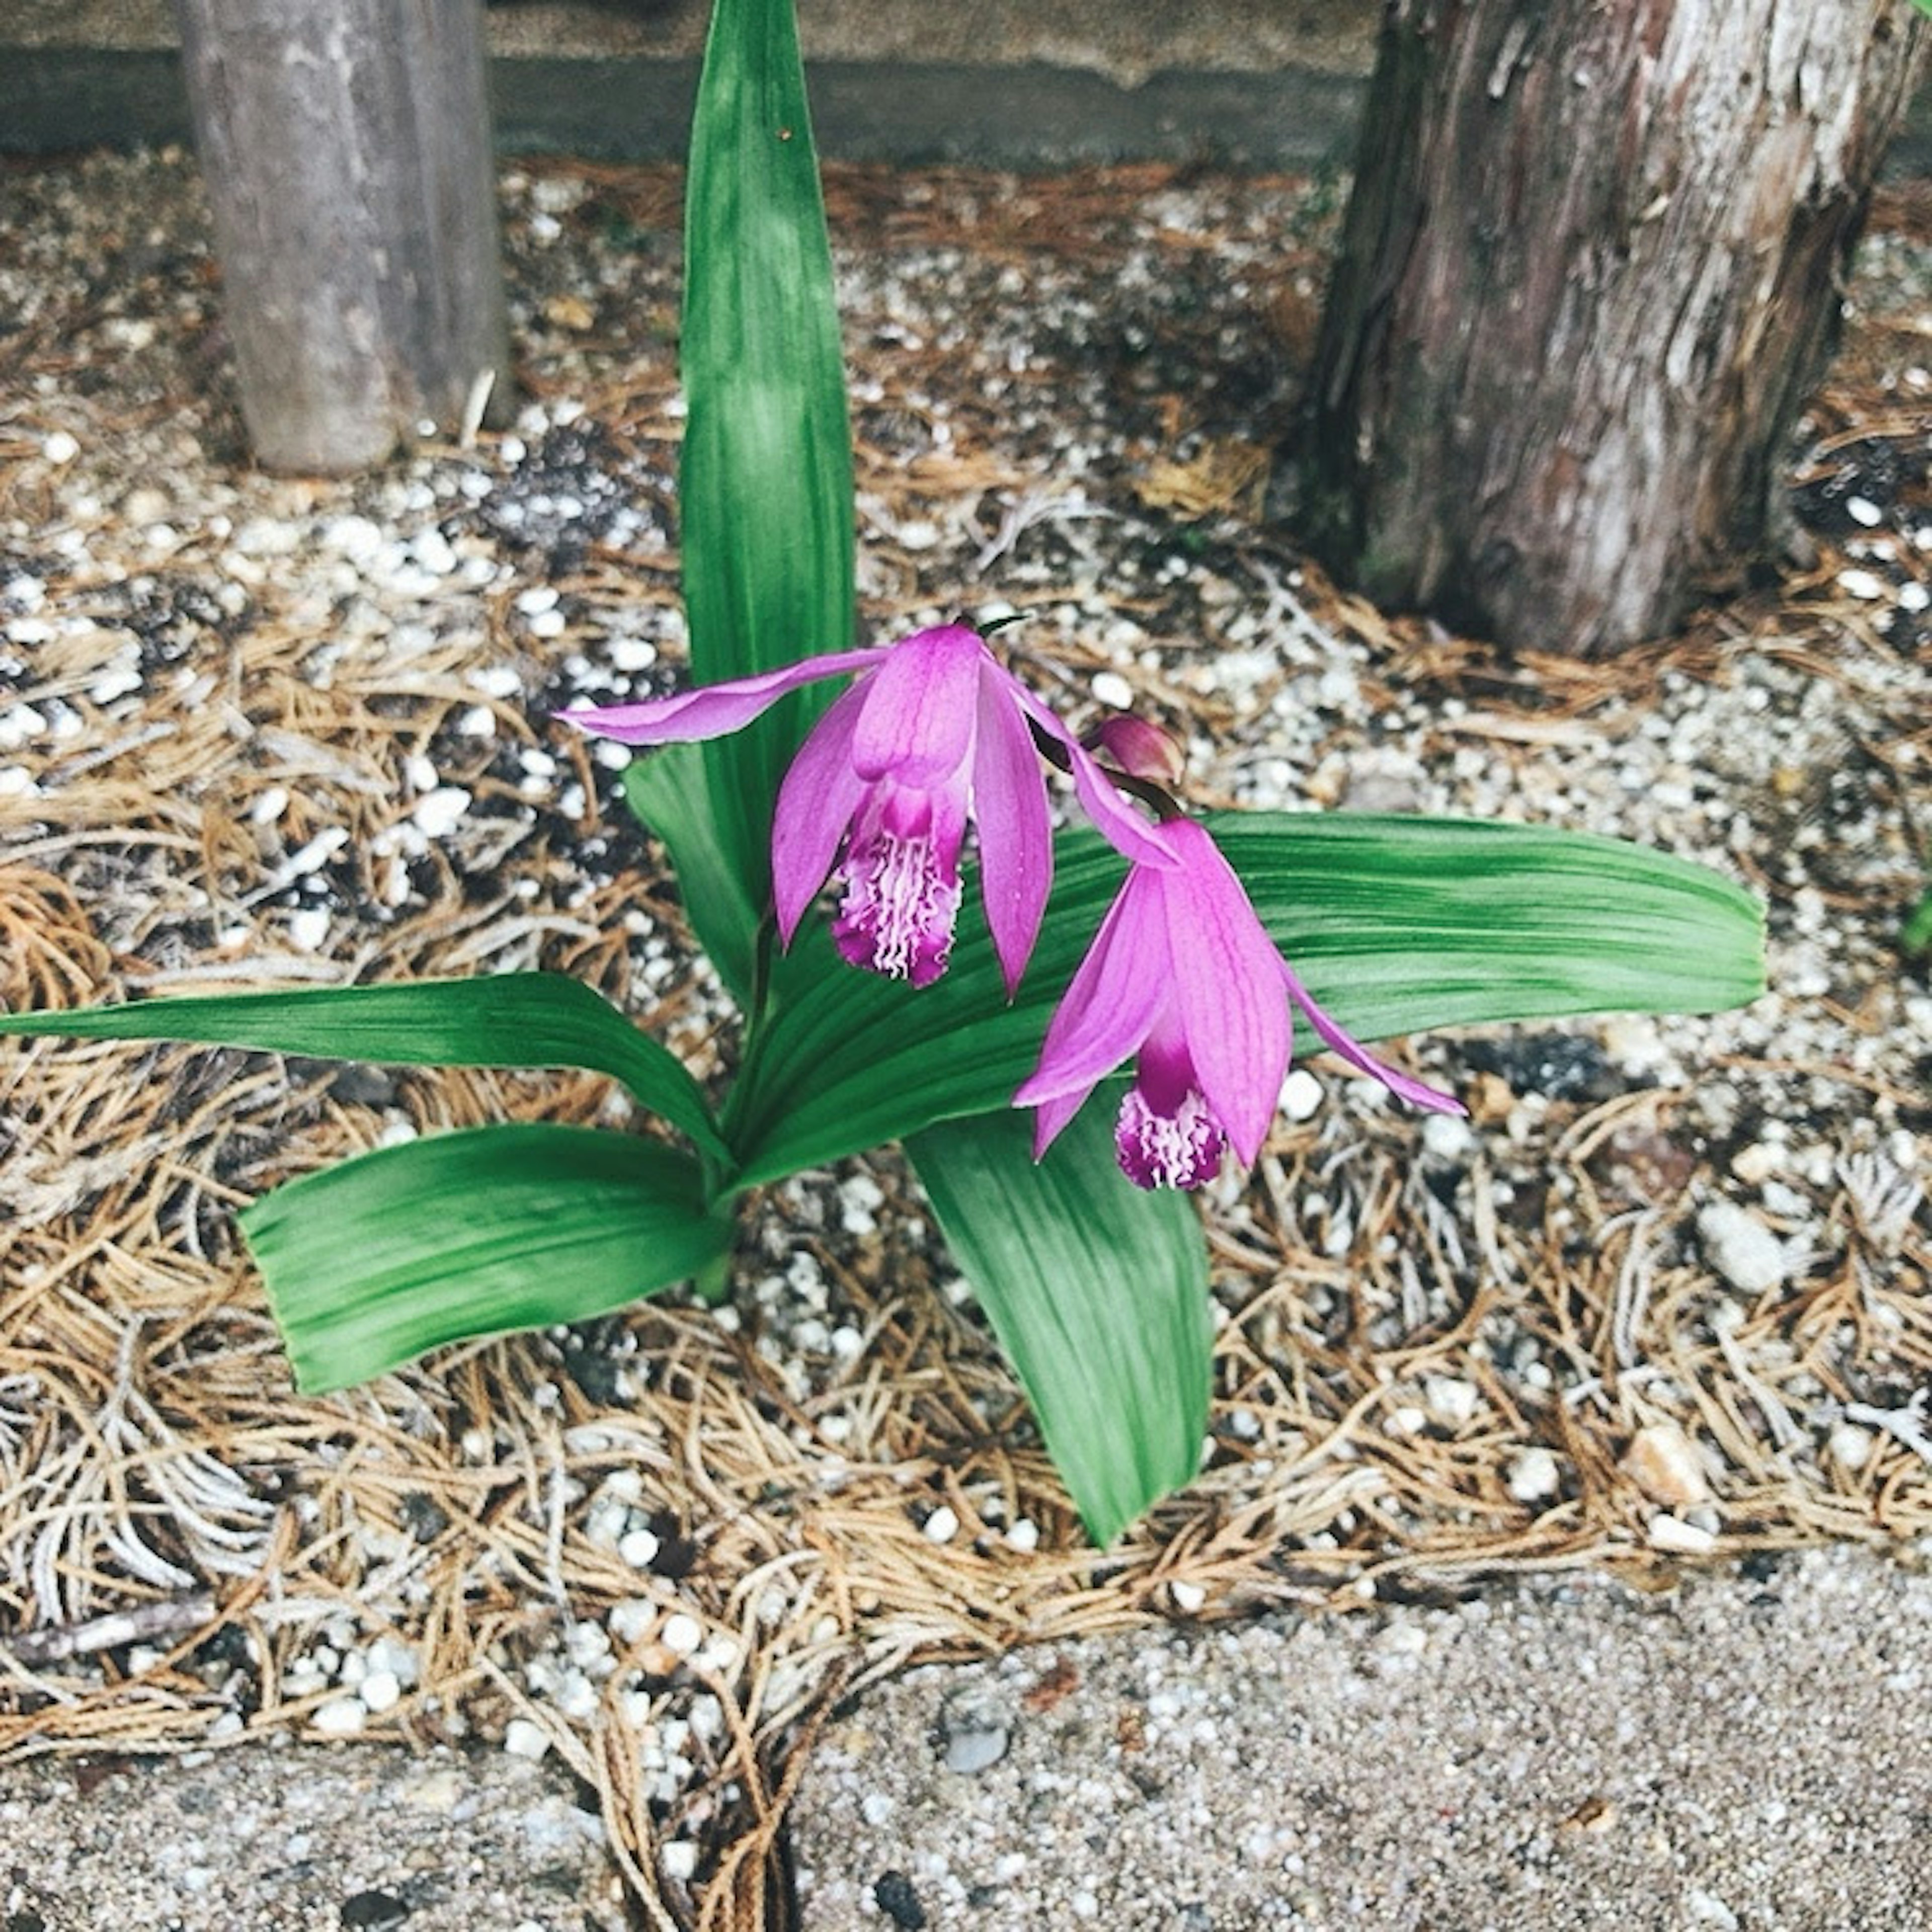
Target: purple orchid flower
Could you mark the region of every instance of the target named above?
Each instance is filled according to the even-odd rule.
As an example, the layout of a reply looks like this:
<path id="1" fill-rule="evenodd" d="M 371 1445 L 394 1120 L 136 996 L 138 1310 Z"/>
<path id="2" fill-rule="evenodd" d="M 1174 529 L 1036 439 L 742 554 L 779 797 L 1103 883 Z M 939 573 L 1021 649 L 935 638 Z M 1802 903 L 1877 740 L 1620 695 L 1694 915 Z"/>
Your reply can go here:
<path id="1" fill-rule="evenodd" d="M 1461 1103 L 1376 1060 L 1319 1006 L 1269 940 L 1240 881 L 1203 826 L 1178 818 L 1142 830 L 1167 852 L 1164 868 L 1135 863 L 1048 1026 L 1037 1070 L 1015 1094 L 1014 1103 L 1036 1108 L 1035 1159 L 1041 1156 L 1102 1078 L 1130 1054 L 1138 1053 L 1136 1076 L 1119 1110 L 1115 1138 L 1121 1168 L 1138 1186 L 1198 1188 L 1214 1176 L 1227 1143 L 1245 1166 L 1256 1160 L 1273 1118 L 1292 1046 L 1289 1003 L 1300 1009 L 1325 1046 L 1418 1107 L 1462 1114 Z"/>
<path id="2" fill-rule="evenodd" d="M 828 710 L 804 741 L 780 788 L 773 824 L 772 864 L 778 928 L 788 946 L 806 910 L 836 866 L 844 889 L 832 933 L 848 962 L 923 987 L 945 970 L 962 895 L 958 862 L 968 822 L 977 822 L 982 903 L 1010 998 L 1018 986 L 1036 938 L 1052 875 L 1052 829 L 1046 787 L 1030 724 L 1064 747 L 1081 802 L 1112 842 L 1142 864 L 1159 868 L 1174 862 L 1056 717 L 993 657 L 977 633 L 955 624 L 921 631 L 892 645 L 824 654 L 778 670 L 644 703 L 565 711 L 563 718 L 587 732 L 640 746 L 710 739 L 741 728 L 794 688 L 852 671 L 864 674 Z"/>

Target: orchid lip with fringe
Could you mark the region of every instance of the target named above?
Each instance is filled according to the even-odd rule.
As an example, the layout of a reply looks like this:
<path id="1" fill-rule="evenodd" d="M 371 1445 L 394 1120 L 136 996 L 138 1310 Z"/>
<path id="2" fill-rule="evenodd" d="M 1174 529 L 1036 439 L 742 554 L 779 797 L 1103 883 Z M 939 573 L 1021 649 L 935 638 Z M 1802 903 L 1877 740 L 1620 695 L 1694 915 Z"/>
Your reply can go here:
<path id="1" fill-rule="evenodd" d="M 1198 1187 L 1213 1178 L 1228 1144 L 1245 1166 L 1256 1160 L 1271 1122 L 1292 1052 L 1291 1003 L 1303 1012 L 1324 1046 L 1414 1106 L 1460 1114 L 1461 1103 L 1379 1061 L 1321 1009 L 1272 944 L 1238 879 L 1203 826 L 1178 818 L 1150 828 L 1170 858 L 1164 870 L 1134 865 L 1049 1024 L 1037 1069 L 1014 1094 L 1014 1104 L 1036 1108 L 1035 1157 L 1042 1156 L 1102 1078 L 1131 1054 L 1136 1058 L 1136 1080 L 1122 1102 L 1114 1136 L 1122 1170 L 1139 1186 Z"/>
<path id="2" fill-rule="evenodd" d="M 780 669 L 635 704 L 566 710 L 562 718 L 590 734 L 645 746 L 714 738 L 739 730 L 794 688 L 833 676 L 861 674 L 812 729 L 779 789 L 772 830 L 772 865 L 778 929 L 788 946 L 808 905 L 834 874 L 844 890 L 832 933 L 848 962 L 922 987 L 944 972 L 962 899 L 958 858 L 969 823 L 977 827 L 982 905 L 1010 998 L 1018 988 L 1036 939 L 1052 879 L 1052 823 L 1033 731 L 1042 731 L 1065 750 L 1080 803 L 1114 844 L 1144 866 L 1162 868 L 1173 861 L 1059 719 L 993 656 L 978 633 L 950 624 L 918 632 L 893 645 L 819 655 Z"/>

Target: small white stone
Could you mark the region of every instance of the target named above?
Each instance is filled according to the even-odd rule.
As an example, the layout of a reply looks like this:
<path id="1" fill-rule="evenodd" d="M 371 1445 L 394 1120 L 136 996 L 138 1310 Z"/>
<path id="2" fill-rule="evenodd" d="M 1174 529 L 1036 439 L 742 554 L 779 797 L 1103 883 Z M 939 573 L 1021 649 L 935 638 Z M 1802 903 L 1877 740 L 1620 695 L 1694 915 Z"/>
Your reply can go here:
<path id="1" fill-rule="evenodd" d="M 650 668 L 657 661 L 657 646 L 649 640 L 636 638 L 619 638 L 612 640 L 608 646 L 608 656 L 614 668 L 627 673 L 635 673 Z"/>
<path id="2" fill-rule="evenodd" d="M 1696 1526 L 1666 1511 L 1653 1516 L 1646 1529 L 1647 1539 L 1652 1547 L 1670 1553 L 1700 1556 L 1708 1553 L 1716 1545 L 1717 1538 L 1712 1532 Z"/>
<path id="3" fill-rule="evenodd" d="M 1424 1384 L 1424 1401 L 1431 1419 L 1442 1426 L 1456 1427 L 1468 1423 L 1475 1414 L 1480 1402 L 1480 1391 L 1476 1384 L 1463 1378 L 1430 1377 Z"/>
<path id="4" fill-rule="evenodd" d="M 1760 1186 L 1784 1164 L 1784 1149 L 1774 1143 L 1759 1141 L 1741 1148 L 1730 1162 L 1732 1173 L 1748 1186 Z"/>
<path id="5" fill-rule="evenodd" d="M 659 1634 L 662 1644 L 675 1655 L 689 1656 L 698 1651 L 703 1642 L 703 1630 L 698 1621 L 687 1613 L 677 1612 L 668 1617 Z"/>
<path id="6" fill-rule="evenodd" d="M 1092 680 L 1092 693 L 1096 701 L 1117 710 L 1126 711 L 1132 707 L 1135 696 L 1133 688 L 1124 677 L 1114 671 L 1103 671 L 1096 675 Z"/>
<path id="7" fill-rule="evenodd" d="M 628 1531 L 620 1537 L 616 1546 L 620 1559 L 633 1569 L 644 1570 L 650 1568 L 660 1552 L 659 1538 L 646 1527 Z"/>
<path id="8" fill-rule="evenodd" d="M 270 787 L 258 795 L 250 807 L 249 814 L 252 822 L 260 826 L 274 823 L 285 813 L 290 802 L 290 794 L 286 788 L 278 785 Z"/>
<path id="9" fill-rule="evenodd" d="M 1506 1478 L 1509 1492 L 1515 1500 L 1527 1504 L 1546 1500 L 1558 1492 L 1561 1480 L 1560 1466 L 1555 1455 L 1546 1448 L 1534 1446 L 1522 1452 L 1510 1464 Z"/>
<path id="10" fill-rule="evenodd" d="M 1650 1501 L 1671 1508 L 1700 1504 L 1710 1499 L 1710 1488 L 1703 1460 L 1695 1443 L 1678 1424 L 1667 1420 L 1646 1426 L 1636 1432 L 1618 1466 Z"/>
<path id="11" fill-rule="evenodd" d="M 1846 514 L 1854 521 L 1866 528 L 1876 527 L 1883 521 L 1883 513 L 1876 504 L 1862 496 L 1855 496 L 1846 499 L 1844 506 Z"/>
<path id="12" fill-rule="evenodd" d="M 356 1735 L 364 1729 L 368 1713 L 365 1704 L 357 1696 L 332 1698 L 314 1709 L 309 1719 L 313 1729 L 325 1736 L 343 1737 Z"/>
<path id="13" fill-rule="evenodd" d="M 1747 1294 L 1760 1294 L 1778 1285 L 1787 1277 L 1790 1263 L 1783 1241 L 1756 1216 L 1727 1201 L 1718 1201 L 1708 1204 L 1698 1215 L 1697 1231 L 1705 1256 L 1712 1268 L 1732 1286 Z"/>
<path id="14" fill-rule="evenodd" d="M 662 1868 L 667 1876 L 682 1883 L 688 1883 L 696 1874 L 699 1849 L 694 1843 L 684 1840 L 673 1840 L 663 1845 L 660 1855 Z"/>
<path id="15" fill-rule="evenodd" d="M 370 1670 L 365 1672 L 358 1691 L 362 1703 L 371 1714 L 380 1714 L 394 1708 L 400 1700 L 402 1689 L 396 1675 L 386 1670 Z"/>
<path id="16" fill-rule="evenodd" d="M 331 915 L 325 908 L 311 907 L 298 909 L 290 917 L 287 924 L 290 943 L 299 950 L 311 952 L 319 951 L 326 942 L 331 924 Z"/>
<path id="17" fill-rule="evenodd" d="M 1280 1109 L 1289 1120 L 1298 1123 L 1308 1120 L 1319 1108 L 1324 1094 L 1321 1082 L 1306 1070 L 1298 1067 L 1291 1070 L 1282 1084 L 1280 1099 Z"/>
<path id="18" fill-rule="evenodd" d="M 1863 600 L 1874 600 L 1883 596 L 1886 588 L 1883 580 L 1874 573 L 1861 568 L 1848 568 L 1839 573 L 1836 580 L 1838 586 L 1849 596 Z"/>
<path id="19" fill-rule="evenodd" d="M 80 446 L 77 440 L 66 430 L 55 430 L 46 436 L 42 444 L 42 454 L 46 460 L 58 466 L 70 462 L 78 455 Z"/>
<path id="20" fill-rule="evenodd" d="M 459 786 L 437 787 L 418 800 L 412 810 L 411 820 L 425 837 L 433 838 L 445 836 L 453 830 L 471 803 L 471 792 Z"/>
<path id="21" fill-rule="evenodd" d="M 1866 1466 L 1870 1460 L 1875 1441 L 1870 1431 L 1847 1422 L 1833 1429 L 1828 1439 L 1827 1450 L 1834 1462 L 1848 1472 L 1856 1472 Z"/>
<path id="22" fill-rule="evenodd" d="M 891 1817 L 894 1808 L 894 1801 L 889 1794 L 880 1792 L 867 1792 L 861 1801 L 860 1808 L 862 1817 L 867 1824 L 875 1828 L 884 1825 Z"/>
<path id="23" fill-rule="evenodd" d="M 1176 1579 L 1169 1585 L 1170 1593 L 1176 1608 L 1184 1614 L 1190 1616 L 1198 1613 L 1205 1604 L 1207 1592 L 1202 1586 L 1185 1579 Z"/>
<path id="24" fill-rule="evenodd" d="M 519 592 L 514 601 L 514 607 L 519 614 L 528 616 L 534 616 L 554 609 L 559 602 L 560 593 L 555 587 L 550 586 L 535 586 Z"/>
<path id="25" fill-rule="evenodd" d="M 959 1518 L 949 1505 L 941 1504 L 932 1510 L 922 1525 L 922 1533 L 929 1541 L 942 1544 L 950 1542 L 957 1535 L 960 1527 Z"/>
<path id="26" fill-rule="evenodd" d="M 1009 1546 L 1020 1552 L 1030 1552 L 1037 1550 L 1040 1534 L 1037 1525 L 1029 1518 L 1022 1517 L 1016 1521 L 1005 1533 L 1004 1540 Z"/>
<path id="27" fill-rule="evenodd" d="M 1466 1121 L 1460 1117 L 1442 1114 L 1432 1114 L 1421 1124 L 1420 1138 L 1424 1154 L 1446 1163 L 1465 1159 L 1475 1144 L 1475 1136 Z"/>
<path id="28" fill-rule="evenodd" d="M 550 640 L 562 636 L 567 628 L 567 621 L 562 610 L 553 609 L 543 611 L 530 620 L 529 627 L 532 635 L 540 639 Z"/>
<path id="29" fill-rule="evenodd" d="M 458 735 L 470 738 L 490 739 L 495 736 L 496 728 L 496 716 L 488 706 L 479 705 L 468 708 L 460 715 L 454 728 Z"/>
<path id="30" fill-rule="evenodd" d="M 467 680 L 470 686 L 487 696 L 506 699 L 521 694 L 523 682 L 518 672 L 506 665 L 484 667 L 470 673 Z"/>
<path id="31" fill-rule="evenodd" d="M 519 1718 L 511 1720 L 504 1730 L 503 1748 L 508 1754 L 533 1762 L 542 1760 L 550 1748 L 549 1736 L 540 1726 L 526 1719 Z"/>

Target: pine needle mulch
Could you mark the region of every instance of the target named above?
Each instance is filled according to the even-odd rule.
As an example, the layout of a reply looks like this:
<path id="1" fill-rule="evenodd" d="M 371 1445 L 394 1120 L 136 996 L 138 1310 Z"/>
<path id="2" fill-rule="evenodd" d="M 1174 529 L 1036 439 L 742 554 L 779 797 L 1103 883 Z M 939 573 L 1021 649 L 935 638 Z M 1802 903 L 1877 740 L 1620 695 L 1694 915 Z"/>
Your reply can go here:
<path id="1" fill-rule="evenodd" d="M 310 1724 L 342 1686 L 316 1679 L 315 1652 L 400 1639 L 420 1672 L 367 1735 L 428 1744 L 533 1722 L 597 1799 L 646 1923 L 724 1929 L 784 1922 L 782 1822 L 810 1726 L 837 1697 L 905 1664 L 1192 1616 L 1436 1595 L 1514 1571 L 1603 1564 L 1662 1588 L 1688 1552 L 1721 1559 L 1837 1538 L 1908 1544 L 1932 1532 L 1932 1438 L 1913 1403 L 1932 1376 L 1927 1216 L 1912 1174 L 1853 1145 L 1860 1115 L 1928 1126 L 1908 1046 L 1784 1068 L 1712 1036 L 1683 1076 L 1541 1106 L 1512 1143 L 1521 1096 L 1498 1073 L 1474 1078 L 1478 1147 L 1456 1192 L 1418 1156 L 1415 1124 L 1358 1107 L 1279 1124 L 1252 1186 L 1208 1205 L 1220 1325 L 1211 1448 L 1200 1479 L 1103 1554 L 1085 1546 L 1010 1378 L 952 1277 L 895 1156 L 772 1192 L 748 1216 L 742 1278 L 805 1266 L 854 1347 L 842 1353 L 752 1298 L 733 1326 L 676 1299 L 568 1331 L 474 1344 L 344 1396 L 297 1396 L 232 1216 L 267 1188 L 394 1136 L 504 1118 L 612 1121 L 608 1084 L 585 1076 L 344 1070 L 227 1052 L 40 1042 L 0 1046 L 0 1753 L 176 1751 Z M 77 192 L 139 191 L 174 253 L 140 284 L 161 328 L 140 356 L 107 356 L 85 301 L 34 319 L 23 371 L 0 397 L 0 562 L 44 582 L 47 608 L 92 620 L 34 642 L 4 703 L 70 707 L 82 728 L 0 753 L 39 789 L 0 797 L 0 1004 L 11 1010 L 200 989 L 550 966 L 656 1018 L 708 1073 L 729 1054 L 655 850 L 613 817 L 610 776 L 544 720 L 575 651 L 674 600 L 674 554 L 592 545 L 545 566 L 571 616 L 563 635 L 536 635 L 508 589 L 466 599 L 438 626 L 370 622 L 366 583 L 328 581 L 262 553 L 239 620 L 217 594 L 230 535 L 249 522 L 385 513 L 372 486 L 272 481 L 236 466 L 232 410 L 179 311 L 206 315 L 205 238 L 187 171 L 169 160 L 82 169 Z M 1932 750 L 1932 712 L 1905 644 L 1874 633 L 1828 546 L 1817 571 L 1610 665 L 1502 655 L 1299 580 L 1299 618 L 1364 652 L 1378 688 L 1460 708 L 1458 741 L 1502 762 L 1582 747 L 1674 677 L 1718 680 L 1746 649 L 1856 682 L 1835 640 L 1850 630 L 1900 672 L 1886 758 L 1909 826 L 1907 744 Z M 994 411 L 905 332 L 858 328 L 854 349 L 873 623 L 929 606 L 951 545 L 992 558 L 1021 543 L 1052 478 L 1042 451 L 1002 443 Z M 834 174 L 834 225 L 862 248 L 934 248 L 1111 284 L 1115 235 L 1151 221 L 1157 238 L 1172 172 L 1137 170 L 1048 184 Z M 1724 1178 L 1686 1118 L 1700 1081 L 1754 1080 L 1843 1124 L 1817 1258 L 1755 1295 L 1717 1282 L 1685 1232 Z M 520 227 L 510 223 L 538 394 L 576 398 L 635 475 L 668 472 L 676 441 L 668 344 L 601 336 Z M 1204 519 L 1219 550 L 1280 552 L 1259 520 L 1272 404 L 1242 419 L 1167 394 L 1130 422 L 1117 514 Z M 610 249 L 671 232 L 676 182 L 664 171 L 554 169 L 580 193 L 574 246 Z M 1278 356 L 1305 329 L 1320 214 L 1250 301 Z M 428 756 L 472 806 L 448 840 L 404 850 L 410 760 Z M 56 424 L 70 427 L 101 480 L 85 546 L 50 545 L 78 513 L 38 452 Z M 115 470 L 146 476 L 170 448 L 172 546 L 112 509 Z M 1901 412 L 1863 384 L 1885 358 L 1858 337 L 1823 420 L 1848 430 Z M 1118 660 L 1076 619 L 1040 638 L 1038 668 L 1075 689 Z M 1236 728 L 1223 695 L 1147 664 L 1143 697 L 1205 732 Z M 290 859 L 344 832 L 321 860 L 326 941 L 296 944 Z M 626 1562 L 603 1526 L 614 1494 L 649 1517 L 654 1556 Z M 97 697 L 104 644 L 142 638 L 140 690 Z M 595 1705 L 566 1712 L 530 1665 L 584 1659 Z M 951 441 L 906 458 L 894 428 L 931 421 L 949 404 Z M 980 522 L 932 548 L 934 507 L 979 501 Z M 522 697 L 478 690 L 479 662 L 518 665 Z M 704 1847 L 691 1882 L 660 1869 L 669 1838 Z M 868 1172 L 877 1208 L 842 1221 L 841 1192 Z M 557 761 L 534 790 L 517 776 L 526 752 Z M 642 986 L 639 934 L 665 942 Z M 1851 894 L 1846 920 L 1896 916 Z"/>

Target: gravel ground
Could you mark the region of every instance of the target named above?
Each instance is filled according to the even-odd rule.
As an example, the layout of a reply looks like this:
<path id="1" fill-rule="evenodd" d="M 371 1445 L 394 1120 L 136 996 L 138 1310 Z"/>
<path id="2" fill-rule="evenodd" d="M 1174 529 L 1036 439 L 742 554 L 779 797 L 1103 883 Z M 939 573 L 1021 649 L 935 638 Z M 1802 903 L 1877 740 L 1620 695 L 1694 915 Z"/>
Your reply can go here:
<path id="1" fill-rule="evenodd" d="M 1366 1924 L 1384 1931 L 1835 1932 L 1924 1924 L 1932 1913 L 1932 1580 L 1844 1549 L 1756 1563 L 1647 1595 L 1591 1576 L 1546 1579 L 1442 1607 L 1406 1606 L 1346 1619 L 1269 1619 L 1230 1630 L 1177 1629 L 1024 1652 L 993 1664 L 915 1669 L 844 1711 L 817 1742 L 794 1819 L 802 1932 L 953 1932 L 1093 1924 L 1134 1932 L 1318 1932 Z"/>
<path id="2" fill-rule="evenodd" d="M 0 1766 L 0 1927 L 20 1932 L 624 1932 L 622 1893 L 595 1808 L 582 1809 L 567 1777 L 502 1754 L 407 1753 L 377 1749 L 297 1750 L 268 1745 L 194 1753 L 178 1759 L 95 1759 Z"/>
<path id="3" fill-rule="evenodd" d="M 1298 1071 L 1252 1184 L 1230 1172 L 1207 1198 L 1218 1328 L 1214 1414 L 1199 1480 L 1096 1561 L 904 1167 L 889 1153 L 774 1188 L 747 1220 L 734 1304 L 715 1314 L 674 1298 L 568 1330 L 466 1348 L 340 1399 L 296 1396 L 231 1225 L 236 1204 L 332 1158 L 439 1129 L 510 1117 L 623 1124 L 606 1084 L 559 1076 L 406 1074 L 47 1042 L 0 1048 L 0 1628 L 44 1636 L 109 1613 L 214 1601 L 157 1642 L 46 1648 L 0 1691 L 0 1752 L 297 1732 L 551 1752 L 599 1793 L 613 1840 L 682 1914 L 756 1892 L 794 1728 L 837 1694 L 916 1658 L 1412 1590 L 1590 1558 L 1655 1580 L 1682 1558 L 1932 1533 L 1927 1174 L 1932 999 L 1898 931 L 1922 884 L 1932 595 L 1931 375 L 1921 362 L 1932 270 L 1923 200 L 1889 194 L 1862 267 L 1848 349 L 1795 457 L 1794 494 L 1818 561 L 1612 667 L 1498 652 L 1335 595 L 1266 512 L 1338 201 L 1334 184 L 1146 169 L 1060 179 L 833 170 L 829 184 L 854 393 L 865 620 L 872 634 L 1024 608 L 1015 662 L 1060 703 L 1139 706 L 1184 739 L 1198 803 L 1472 812 L 1624 834 L 1733 871 L 1769 902 L 1772 992 L 1742 1013 L 1443 1035 L 1400 1048 L 1414 1070 L 1468 1095 L 1472 1121 L 1418 1124 L 1320 1060 Z M 0 176 L 0 998 L 44 1004 L 232 985 L 320 984 L 540 965 L 574 973 L 652 1023 L 710 1080 L 729 1070 L 731 1032 L 658 861 L 616 797 L 622 752 L 572 743 L 550 710 L 666 687 L 685 662 L 676 586 L 677 194 L 670 171 L 530 164 L 504 178 L 506 248 L 526 402 L 514 430 L 341 484 L 263 477 L 245 460 L 194 170 L 170 155 L 82 158 Z"/>

